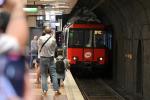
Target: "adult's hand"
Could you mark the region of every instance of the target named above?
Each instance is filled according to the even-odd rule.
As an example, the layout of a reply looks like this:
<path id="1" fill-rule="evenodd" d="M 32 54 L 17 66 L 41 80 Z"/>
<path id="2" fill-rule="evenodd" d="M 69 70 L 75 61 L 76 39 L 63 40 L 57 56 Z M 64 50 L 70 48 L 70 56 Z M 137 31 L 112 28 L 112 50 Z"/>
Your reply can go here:
<path id="1" fill-rule="evenodd" d="M 11 12 L 17 5 L 18 7 L 18 5 L 23 7 L 24 6 L 24 2 L 23 4 L 22 0 L 5 0 L 5 2 L 3 6 L 4 10 L 9 11 L 7 12 Z"/>
<path id="2" fill-rule="evenodd" d="M 6 4 L 4 5 L 6 10 L 10 11 L 11 17 L 10 16 L 10 21 L 6 30 L 6 32 L 7 34 L 12 36 L 13 37 L 17 40 L 20 47 L 20 50 L 23 51 L 25 50 L 26 44 L 28 37 L 29 33 L 28 32 L 28 28 L 27 24 L 26 17 L 23 10 L 24 5 L 23 0 L 6 0 Z"/>

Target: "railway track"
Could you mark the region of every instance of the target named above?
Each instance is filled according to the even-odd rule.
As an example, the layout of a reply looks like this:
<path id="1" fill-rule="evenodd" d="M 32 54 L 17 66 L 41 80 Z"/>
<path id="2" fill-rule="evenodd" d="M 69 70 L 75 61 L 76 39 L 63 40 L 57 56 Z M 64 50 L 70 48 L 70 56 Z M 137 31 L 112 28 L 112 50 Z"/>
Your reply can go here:
<path id="1" fill-rule="evenodd" d="M 116 92 L 111 88 L 103 81 L 100 79 L 85 79 L 75 78 L 77 84 L 80 90 L 81 91 L 83 96 L 85 100 L 126 100 L 122 97 Z"/>

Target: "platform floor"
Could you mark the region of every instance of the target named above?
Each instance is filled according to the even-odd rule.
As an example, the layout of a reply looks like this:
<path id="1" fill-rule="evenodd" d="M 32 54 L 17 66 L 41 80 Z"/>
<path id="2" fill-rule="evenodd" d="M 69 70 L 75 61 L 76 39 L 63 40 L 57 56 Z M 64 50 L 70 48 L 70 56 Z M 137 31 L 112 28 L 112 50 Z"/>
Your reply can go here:
<path id="1" fill-rule="evenodd" d="M 60 89 L 61 95 L 55 95 L 50 82 L 50 78 L 48 76 L 48 84 L 49 88 L 48 92 L 46 96 L 43 96 L 42 93 L 41 84 L 37 84 L 35 83 L 35 79 L 36 73 L 33 71 L 30 72 L 30 76 L 33 90 L 33 95 L 35 96 L 35 100 L 84 100 L 84 99 L 79 89 L 74 80 L 70 71 L 68 70 L 66 73 L 66 77 L 64 83 L 64 87 L 60 87 Z"/>

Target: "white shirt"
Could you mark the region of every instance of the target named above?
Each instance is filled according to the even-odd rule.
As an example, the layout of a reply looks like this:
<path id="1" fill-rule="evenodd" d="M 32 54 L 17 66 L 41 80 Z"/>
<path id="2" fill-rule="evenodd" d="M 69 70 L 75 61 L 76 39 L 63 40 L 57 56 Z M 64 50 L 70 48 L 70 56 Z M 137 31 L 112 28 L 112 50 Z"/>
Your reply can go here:
<path id="1" fill-rule="evenodd" d="M 31 51 L 39 50 L 38 49 L 38 45 L 37 40 L 31 40 Z"/>
<path id="2" fill-rule="evenodd" d="M 56 46 L 57 46 L 55 37 L 50 35 L 51 34 L 47 34 L 43 36 L 40 36 L 38 41 L 39 49 L 40 50 L 41 48 L 41 53 L 40 51 L 39 54 L 39 55 L 45 57 L 49 57 L 54 56 L 55 52 L 55 50 Z M 41 47 L 42 45 L 49 37 L 51 37 L 43 47 L 42 50 Z"/>
<path id="3" fill-rule="evenodd" d="M 0 54 L 4 53 L 10 50 L 13 51 L 18 51 L 19 49 L 19 44 L 17 40 L 16 39 L 16 38 L 9 36 L 5 34 L 1 34 L 0 37 Z"/>

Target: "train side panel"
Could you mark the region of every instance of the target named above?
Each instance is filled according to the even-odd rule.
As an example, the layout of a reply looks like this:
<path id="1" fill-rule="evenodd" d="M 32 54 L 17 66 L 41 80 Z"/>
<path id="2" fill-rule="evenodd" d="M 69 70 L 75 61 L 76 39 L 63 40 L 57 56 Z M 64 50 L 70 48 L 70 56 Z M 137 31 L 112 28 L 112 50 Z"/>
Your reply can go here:
<path id="1" fill-rule="evenodd" d="M 72 64 L 76 64 L 76 61 L 83 61 L 82 56 L 83 52 L 83 48 L 68 48 L 67 51 L 67 57 L 69 60 L 71 65 Z M 75 58 L 76 58 L 76 59 L 75 60 Z"/>
<path id="2" fill-rule="evenodd" d="M 95 48 L 97 49 L 85 48 L 68 48 L 67 51 L 67 57 L 69 60 L 71 65 L 72 64 L 77 64 L 77 62 L 87 63 L 86 62 L 93 64 L 103 65 L 107 63 L 107 58 L 108 58 L 106 54 L 106 50 L 105 48 L 101 49 Z"/>
<path id="3" fill-rule="evenodd" d="M 94 61 L 98 63 L 99 64 L 105 64 L 106 62 L 106 50 L 104 49 L 94 49 Z"/>

